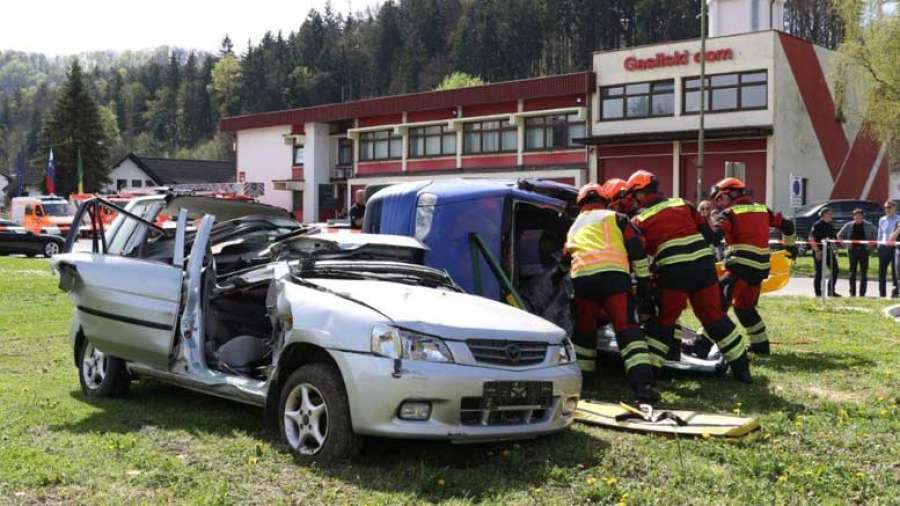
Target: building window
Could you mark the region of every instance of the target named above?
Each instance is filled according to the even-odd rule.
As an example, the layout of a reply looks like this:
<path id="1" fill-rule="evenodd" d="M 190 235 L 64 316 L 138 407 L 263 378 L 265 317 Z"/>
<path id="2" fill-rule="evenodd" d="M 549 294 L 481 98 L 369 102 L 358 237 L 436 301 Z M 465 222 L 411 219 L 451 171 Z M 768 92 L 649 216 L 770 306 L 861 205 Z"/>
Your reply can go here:
<path id="1" fill-rule="evenodd" d="M 382 131 L 366 132 L 360 134 L 360 151 L 359 156 L 360 160 L 365 161 L 399 159 L 402 155 L 402 137 L 398 135 L 394 135 L 391 130 L 380 130 Z"/>
<path id="2" fill-rule="evenodd" d="M 712 75 L 707 77 L 706 112 L 720 112 L 763 109 L 767 109 L 767 71 L 753 71 L 749 72 Z M 699 112 L 701 99 L 700 92 L 700 81 L 699 77 L 684 78 L 683 85 L 683 110 L 685 114 L 694 114 Z"/>
<path id="3" fill-rule="evenodd" d="M 304 161 L 304 146 L 301 144 L 294 144 L 293 146 L 292 163 L 294 166 L 303 165 Z"/>
<path id="4" fill-rule="evenodd" d="M 464 123 L 464 154 L 511 152 L 517 151 L 517 127 L 505 121 L 497 120 L 491 121 Z"/>
<path id="5" fill-rule="evenodd" d="M 566 115 L 558 115 L 534 117 L 528 117 L 525 121 L 525 150 L 546 150 L 558 148 L 579 147 L 573 139 L 585 137 L 585 122 L 579 119 L 577 112 Z"/>
<path id="6" fill-rule="evenodd" d="M 116 189 L 118 190 L 122 190 L 126 188 L 127 188 L 127 180 L 125 179 L 116 179 Z"/>
<path id="7" fill-rule="evenodd" d="M 422 158 L 426 157 L 455 155 L 456 151 L 456 133 L 448 129 L 446 125 L 435 125 L 431 126 L 412 128 L 409 129 L 409 158 Z"/>
<path id="8" fill-rule="evenodd" d="M 138 179 L 135 179 L 131 180 L 131 186 L 134 188 L 141 188 L 142 186 L 142 180 Z"/>
<path id="9" fill-rule="evenodd" d="M 353 147 L 352 140 L 347 138 L 339 138 L 338 143 L 338 165 L 352 165 L 353 161 Z"/>
<path id="10" fill-rule="evenodd" d="M 155 186 L 153 182 L 149 180 L 145 180 L 145 182 L 144 182 L 146 187 L 151 187 Z"/>
<path id="11" fill-rule="evenodd" d="M 643 118 L 674 115 L 674 80 L 665 80 L 663 81 L 638 83 L 604 87 L 600 88 L 601 100 L 600 120 L 609 120 Z"/>

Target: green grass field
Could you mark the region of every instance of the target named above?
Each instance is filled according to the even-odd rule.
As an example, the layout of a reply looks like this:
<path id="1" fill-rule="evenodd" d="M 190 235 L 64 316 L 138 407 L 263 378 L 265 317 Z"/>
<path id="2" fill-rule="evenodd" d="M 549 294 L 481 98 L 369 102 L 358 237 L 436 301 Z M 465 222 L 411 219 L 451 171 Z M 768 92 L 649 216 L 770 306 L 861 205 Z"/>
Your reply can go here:
<path id="1" fill-rule="evenodd" d="M 299 466 L 274 436 L 262 430 L 260 410 L 153 383 L 135 384 L 126 399 L 90 401 L 81 395 L 66 335 L 71 307 L 44 260 L 0 259 L 0 503 L 20 504 L 153 503 L 232 504 L 395 504 L 442 503 L 567 504 L 595 502 L 605 504 L 819 504 L 823 503 L 896 504 L 900 493 L 898 394 L 900 386 L 900 326 L 879 314 L 885 303 L 873 300 L 844 301 L 824 307 L 803 298 L 765 298 L 761 309 L 770 324 L 776 354 L 754 361 L 757 382 L 749 387 L 719 378 L 667 380 L 660 385 L 670 406 L 759 416 L 764 429 L 756 438 L 737 442 L 677 439 L 623 433 L 577 425 L 557 436 L 517 443 L 467 446 L 403 441 L 370 441 L 358 462 L 331 468 Z M 616 401 L 627 392 L 619 374 L 611 374 L 586 392 L 586 396 Z"/>

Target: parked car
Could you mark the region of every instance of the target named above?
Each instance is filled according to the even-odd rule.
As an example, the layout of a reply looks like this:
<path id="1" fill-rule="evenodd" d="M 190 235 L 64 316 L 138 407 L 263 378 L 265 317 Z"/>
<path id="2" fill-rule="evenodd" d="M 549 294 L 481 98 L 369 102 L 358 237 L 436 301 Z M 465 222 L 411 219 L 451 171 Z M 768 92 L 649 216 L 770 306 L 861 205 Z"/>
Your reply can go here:
<path id="1" fill-rule="evenodd" d="M 806 241 L 813 225 L 819 218 L 819 213 L 824 206 L 832 210 L 833 224 L 836 230 L 841 228 L 845 224 L 852 220 L 852 211 L 857 208 L 861 208 L 865 212 L 866 219 L 874 223 L 883 213 L 881 205 L 873 201 L 850 199 L 836 199 L 803 206 L 795 211 L 793 217 L 796 228 L 796 236 L 798 241 Z"/>
<path id="2" fill-rule="evenodd" d="M 65 242 L 63 238 L 55 235 L 37 234 L 12 221 L 0 219 L 0 254 L 24 254 L 30 257 L 41 255 L 49 258 L 61 252 Z"/>
<path id="3" fill-rule="evenodd" d="M 479 441 L 531 438 L 565 429 L 572 421 L 582 384 L 573 349 L 562 328 L 523 311 L 464 293 L 446 272 L 421 265 L 427 247 L 410 237 L 358 234 L 324 234 L 296 222 L 283 210 L 259 204 L 170 194 L 135 199 L 122 209 L 104 237 L 95 240 L 92 253 L 72 253 L 70 236 L 65 252 L 52 260 L 61 286 L 76 303 L 70 337 L 83 393 L 89 397 L 123 394 L 132 379 L 149 378 L 263 408 L 277 424 L 284 440 L 301 460 L 333 460 L 353 455 L 363 436 Z M 154 224 L 162 212 L 178 218 L 174 230 Z M 78 214 L 93 213 L 106 203 L 98 199 L 84 203 Z"/>

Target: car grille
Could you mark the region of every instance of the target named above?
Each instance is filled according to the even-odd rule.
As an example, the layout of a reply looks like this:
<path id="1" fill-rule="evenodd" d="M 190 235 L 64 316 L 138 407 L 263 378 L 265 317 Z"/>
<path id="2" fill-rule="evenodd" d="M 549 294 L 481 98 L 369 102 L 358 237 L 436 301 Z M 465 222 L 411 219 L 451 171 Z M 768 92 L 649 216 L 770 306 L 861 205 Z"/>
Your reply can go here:
<path id="1" fill-rule="evenodd" d="M 461 401 L 460 420 L 461 425 L 482 425 L 486 426 L 507 425 L 521 425 L 537 423 L 546 421 L 553 407 L 536 406 L 506 406 L 493 409 L 484 409 L 481 397 L 463 397 Z"/>
<path id="2" fill-rule="evenodd" d="M 466 342 L 476 362 L 512 366 L 523 366 L 539 364 L 544 361 L 548 347 L 547 343 L 498 340 L 470 339 Z"/>

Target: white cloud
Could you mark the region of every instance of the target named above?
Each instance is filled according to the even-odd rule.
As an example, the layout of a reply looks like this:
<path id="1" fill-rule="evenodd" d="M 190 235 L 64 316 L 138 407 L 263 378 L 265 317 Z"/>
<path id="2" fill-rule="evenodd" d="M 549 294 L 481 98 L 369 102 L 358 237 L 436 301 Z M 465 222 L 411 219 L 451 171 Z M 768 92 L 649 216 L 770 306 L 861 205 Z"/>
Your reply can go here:
<path id="1" fill-rule="evenodd" d="M 249 38 L 257 43 L 267 30 L 289 32 L 298 28 L 311 9 L 323 10 L 327 0 L 221 0 L 217 1 L 175 0 L 5 0 L 0 10 L 0 50 L 16 50 L 59 55 L 78 53 L 83 51 L 141 49 L 166 45 L 213 51 L 227 32 L 231 36 L 237 50 L 243 51 Z M 358 11 L 383 3 L 384 0 L 332 0 L 332 8 L 338 12 Z"/>

